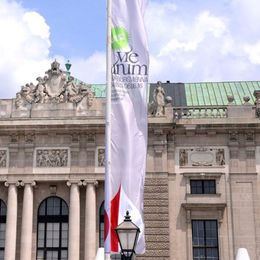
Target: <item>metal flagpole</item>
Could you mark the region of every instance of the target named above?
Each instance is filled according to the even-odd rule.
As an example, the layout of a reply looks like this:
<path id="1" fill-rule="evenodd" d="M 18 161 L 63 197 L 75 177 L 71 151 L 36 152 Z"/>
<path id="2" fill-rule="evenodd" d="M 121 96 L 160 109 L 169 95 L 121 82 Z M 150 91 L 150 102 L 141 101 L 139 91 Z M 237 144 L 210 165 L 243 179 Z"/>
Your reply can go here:
<path id="1" fill-rule="evenodd" d="M 107 0 L 107 44 L 106 49 L 107 47 L 106 54 L 106 138 L 105 136 L 106 140 L 105 139 L 106 145 L 106 161 L 105 163 L 106 173 L 105 179 L 107 183 L 105 183 L 105 187 L 106 191 L 104 192 L 109 192 L 109 188 L 110 189 L 108 184 L 111 171 L 111 98 L 112 78 L 112 74 L 111 70 L 112 66 L 112 46 L 111 48 L 112 41 L 111 37 L 112 19 L 112 0 Z M 110 259 L 110 253 L 105 252 L 105 259 Z M 106 203 L 110 203 L 110 201 L 108 202 L 104 202 Z"/>

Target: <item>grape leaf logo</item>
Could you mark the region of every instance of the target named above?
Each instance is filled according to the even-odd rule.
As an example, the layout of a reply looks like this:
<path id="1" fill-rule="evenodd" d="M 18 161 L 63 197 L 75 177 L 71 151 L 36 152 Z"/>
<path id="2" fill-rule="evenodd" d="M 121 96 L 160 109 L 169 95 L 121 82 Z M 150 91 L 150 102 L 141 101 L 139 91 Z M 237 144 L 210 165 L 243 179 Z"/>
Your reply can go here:
<path id="1" fill-rule="evenodd" d="M 112 49 L 114 50 L 118 50 L 126 48 L 129 46 L 129 35 L 125 28 L 121 27 L 114 27 L 111 32 L 112 36 Z"/>

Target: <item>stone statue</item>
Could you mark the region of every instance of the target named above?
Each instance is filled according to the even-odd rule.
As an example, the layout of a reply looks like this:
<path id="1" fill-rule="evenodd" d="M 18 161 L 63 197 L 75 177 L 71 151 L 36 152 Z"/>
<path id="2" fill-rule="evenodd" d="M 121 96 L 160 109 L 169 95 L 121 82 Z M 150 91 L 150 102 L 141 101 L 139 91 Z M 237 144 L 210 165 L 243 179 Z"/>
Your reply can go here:
<path id="1" fill-rule="evenodd" d="M 155 115 L 157 116 L 161 116 L 164 115 L 165 99 L 165 92 L 160 81 L 159 80 L 153 94 L 153 98 L 155 102 L 156 106 L 156 111 Z"/>
<path id="2" fill-rule="evenodd" d="M 105 165 L 105 149 L 101 148 L 102 149 L 98 149 L 98 167 L 104 167 Z"/>
<path id="3" fill-rule="evenodd" d="M 225 158 L 224 149 L 218 149 L 216 153 L 216 161 L 217 165 L 225 165 Z"/>
<path id="4" fill-rule="evenodd" d="M 15 104 L 16 109 L 22 110 L 26 110 L 27 108 L 25 103 L 25 99 L 22 97 L 21 93 L 17 93 L 16 95 Z"/>
<path id="5" fill-rule="evenodd" d="M 23 98 L 30 104 L 33 103 L 34 97 L 34 92 L 33 94 L 34 89 L 33 84 L 27 84 L 24 86 L 22 86 L 21 91 L 20 93 Z"/>
<path id="6" fill-rule="evenodd" d="M 153 101 L 149 104 L 149 108 L 148 109 L 150 113 L 151 114 L 155 116 L 164 116 L 165 114 L 165 108 L 166 104 L 165 99 L 166 101 L 165 93 L 164 88 L 163 90 L 162 83 L 159 81 L 158 80 L 156 88 L 154 89 L 153 96 Z"/>
<path id="7" fill-rule="evenodd" d="M 256 99 L 255 103 L 256 109 L 256 116 L 259 117 L 260 117 L 260 92 L 259 90 L 255 90 L 254 93 L 253 93 Z"/>
<path id="8" fill-rule="evenodd" d="M 46 94 L 46 90 L 43 79 L 40 77 L 39 76 L 36 80 L 38 81 L 38 83 L 36 87 L 35 94 L 35 103 L 46 103 L 47 99 L 48 99 L 48 95 Z"/>
<path id="9" fill-rule="evenodd" d="M 188 154 L 186 150 L 184 149 L 180 149 L 179 156 L 179 162 L 180 166 L 184 166 L 188 164 Z"/>

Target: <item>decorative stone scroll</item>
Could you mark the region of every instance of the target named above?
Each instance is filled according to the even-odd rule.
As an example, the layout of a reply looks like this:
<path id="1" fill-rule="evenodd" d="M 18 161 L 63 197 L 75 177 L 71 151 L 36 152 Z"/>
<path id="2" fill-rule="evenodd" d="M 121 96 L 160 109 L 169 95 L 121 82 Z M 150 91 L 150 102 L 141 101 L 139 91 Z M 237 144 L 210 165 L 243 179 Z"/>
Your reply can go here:
<path id="1" fill-rule="evenodd" d="M 67 149 L 37 149 L 36 152 L 36 167 L 46 168 L 61 167 L 68 167 L 69 165 L 69 150 Z"/>
<path id="2" fill-rule="evenodd" d="M 103 148 L 98 148 L 97 151 L 97 166 L 100 167 L 105 167 L 105 148 L 101 147 Z"/>
<path id="3" fill-rule="evenodd" d="M 0 148 L 0 168 L 6 168 L 7 166 L 7 150 L 1 150 Z"/>
<path id="4" fill-rule="evenodd" d="M 217 167 L 224 166 L 226 165 L 225 156 L 225 150 L 222 148 L 209 148 L 200 147 L 196 148 L 184 148 L 179 150 L 179 165 L 182 167 L 188 166 L 209 167 Z"/>
<path id="5" fill-rule="evenodd" d="M 21 110 L 26 110 L 30 109 L 31 105 L 34 104 L 53 103 L 51 104 L 66 103 L 73 103 L 77 105 L 85 100 L 84 105 L 86 103 L 88 108 L 93 105 L 93 101 L 95 97 L 95 93 L 91 90 L 91 86 L 83 83 L 76 84 L 73 77 L 66 75 L 66 73 L 60 69 L 60 65 L 56 60 L 51 64 L 51 68 L 46 72 L 44 77 L 37 77 L 38 84 L 34 85 L 33 83 L 27 84 L 21 87 L 21 91 L 16 94 L 15 105 L 16 109 Z"/>

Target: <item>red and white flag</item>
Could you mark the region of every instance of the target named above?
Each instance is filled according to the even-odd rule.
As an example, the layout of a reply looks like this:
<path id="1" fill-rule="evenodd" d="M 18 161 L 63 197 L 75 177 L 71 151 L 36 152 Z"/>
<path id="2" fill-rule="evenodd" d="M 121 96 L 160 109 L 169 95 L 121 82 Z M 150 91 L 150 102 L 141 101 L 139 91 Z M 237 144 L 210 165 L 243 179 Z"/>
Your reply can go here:
<path id="1" fill-rule="evenodd" d="M 141 230 L 137 244 L 136 253 L 142 255 L 145 251 L 144 224 L 143 215 L 143 197 L 146 166 L 147 140 L 147 94 L 148 80 L 149 58 L 146 34 L 144 23 L 144 13 L 147 0 L 112 0 L 112 16 L 111 34 L 112 40 L 111 47 L 112 57 L 110 70 L 111 68 L 111 96 L 106 98 L 111 98 L 111 114 L 106 116 L 112 116 L 107 121 L 111 130 L 110 138 L 106 138 L 106 156 L 105 203 L 105 253 L 119 252 L 119 244 L 114 230 L 123 220 L 128 209 L 132 220 Z"/>

